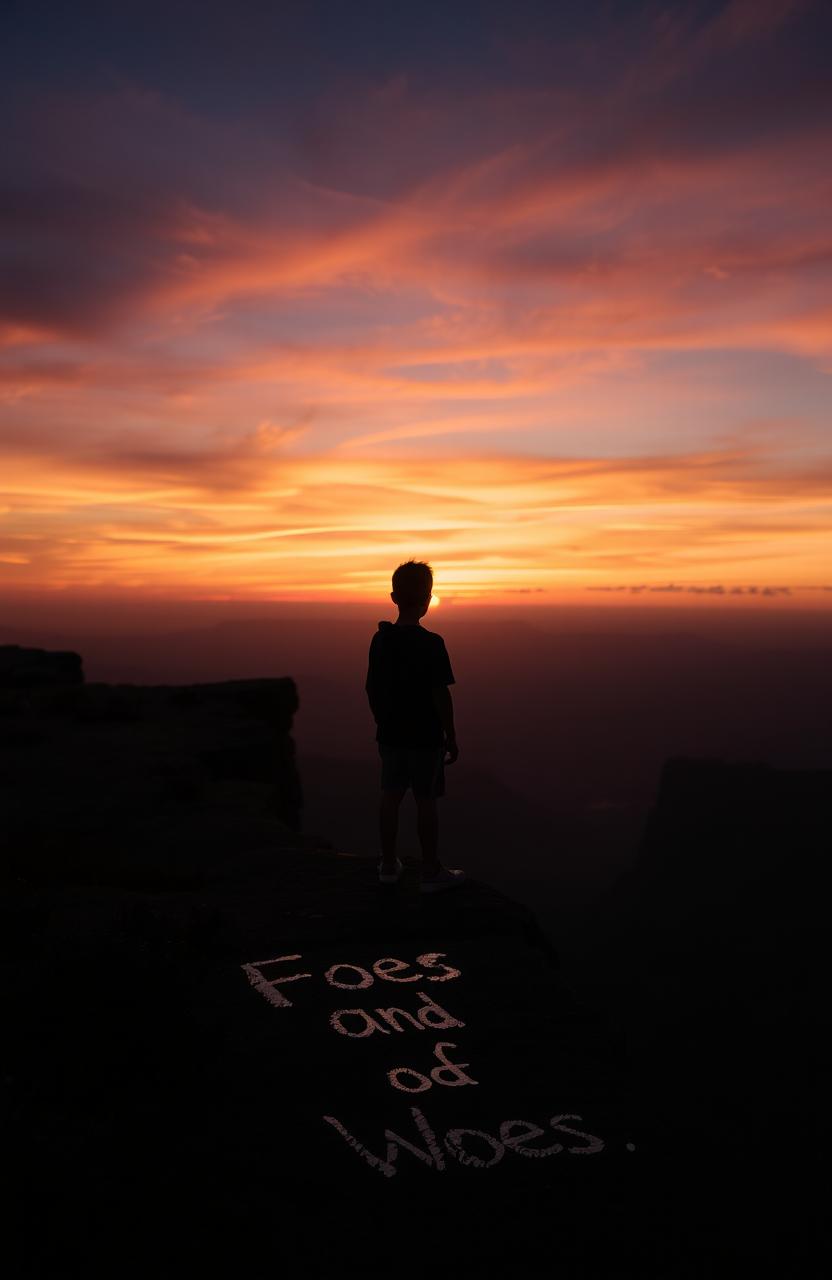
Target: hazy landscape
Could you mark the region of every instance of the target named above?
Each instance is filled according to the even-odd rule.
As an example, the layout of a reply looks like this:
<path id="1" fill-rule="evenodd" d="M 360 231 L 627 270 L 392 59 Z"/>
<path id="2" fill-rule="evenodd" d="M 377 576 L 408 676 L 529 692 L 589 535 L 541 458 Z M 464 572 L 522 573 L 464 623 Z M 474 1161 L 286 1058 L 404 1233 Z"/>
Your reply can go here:
<path id="1" fill-rule="evenodd" d="M 448 774 L 448 792 L 441 811 L 443 857 L 533 905 L 544 923 L 562 931 L 569 926 L 572 908 L 609 885 L 632 860 L 665 760 L 678 755 L 762 762 L 786 768 L 828 768 L 832 762 L 828 730 L 832 693 L 829 657 L 832 621 L 828 613 L 746 605 L 732 607 L 651 608 L 635 606 L 494 609 L 439 607 L 424 622 L 444 634 L 457 678 L 454 694 L 461 757 Z M 303 826 L 345 851 L 367 856 L 376 850 L 377 757 L 372 722 L 363 688 L 368 644 L 379 619 L 393 615 L 381 604 L 376 608 L 261 606 L 149 607 L 144 615 L 89 612 L 48 625 L 7 615 L 0 641 L 75 649 L 82 653 L 87 681 L 163 684 L 289 675 L 297 682 L 301 704 L 293 728 L 305 798 Z M 413 817 L 406 801 L 400 837 L 405 854 L 417 855 Z"/>

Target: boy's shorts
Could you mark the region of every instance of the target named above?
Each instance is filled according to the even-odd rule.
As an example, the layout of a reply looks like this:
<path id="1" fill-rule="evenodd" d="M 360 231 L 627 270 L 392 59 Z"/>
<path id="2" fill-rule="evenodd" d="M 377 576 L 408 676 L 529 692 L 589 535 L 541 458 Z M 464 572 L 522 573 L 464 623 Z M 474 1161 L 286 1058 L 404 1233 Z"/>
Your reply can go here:
<path id="1" fill-rule="evenodd" d="M 412 748 L 393 746 L 379 743 L 378 747 L 382 762 L 381 787 L 382 791 L 412 788 L 415 797 L 442 797 L 445 793 L 444 765 L 445 747 L 425 748 Z"/>

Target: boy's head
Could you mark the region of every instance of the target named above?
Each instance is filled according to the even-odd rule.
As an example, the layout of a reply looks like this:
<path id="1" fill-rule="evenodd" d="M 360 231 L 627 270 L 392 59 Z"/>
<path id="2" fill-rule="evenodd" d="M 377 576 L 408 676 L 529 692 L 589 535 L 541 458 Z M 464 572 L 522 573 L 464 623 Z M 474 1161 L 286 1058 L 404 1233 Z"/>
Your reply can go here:
<path id="1" fill-rule="evenodd" d="M 401 611 L 417 611 L 420 617 L 426 612 L 432 595 L 433 577 L 431 567 L 425 563 L 411 560 L 398 566 L 392 577 L 392 589 L 391 597 Z"/>

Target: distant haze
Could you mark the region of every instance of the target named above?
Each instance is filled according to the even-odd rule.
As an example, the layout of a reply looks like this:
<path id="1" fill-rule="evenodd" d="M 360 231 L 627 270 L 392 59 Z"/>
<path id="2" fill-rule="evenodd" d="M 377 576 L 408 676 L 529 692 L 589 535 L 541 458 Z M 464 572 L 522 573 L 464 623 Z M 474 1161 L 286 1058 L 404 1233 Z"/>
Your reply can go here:
<path id="1" fill-rule="evenodd" d="M 631 858 L 665 758 L 682 755 L 758 760 L 787 767 L 832 767 L 832 676 L 829 661 L 832 615 L 773 606 L 763 607 L 609 608 L 433 609 L 423 623 L 445 636 L 457 681 L 453 691 L 461 753 L 459 762 L 447 771 L 448 794 L 442 803 L 444 857 L 554 912 L 611 881 Z M 378 774 L 374 729 L 363 689 L 369 641 L 380 619 L 396 613 L 382 604 L 367 609 L 278 607 L 239 613 L 226 607 L 196 617 L 191 606 L 117 616 L 66 616 L 57 624 L 5 617 L 0 641 L 79 649 L 89 681 L 184 683 L 246 677 L 291 675 L 297 682 L 301 704 L 294 731 L 306 796 L 305 826 L 346 851 L 368 856 L 376 852 L 375 820 Z M 416 853 L 409 799 L 403 810 L 402 849 Z"/>

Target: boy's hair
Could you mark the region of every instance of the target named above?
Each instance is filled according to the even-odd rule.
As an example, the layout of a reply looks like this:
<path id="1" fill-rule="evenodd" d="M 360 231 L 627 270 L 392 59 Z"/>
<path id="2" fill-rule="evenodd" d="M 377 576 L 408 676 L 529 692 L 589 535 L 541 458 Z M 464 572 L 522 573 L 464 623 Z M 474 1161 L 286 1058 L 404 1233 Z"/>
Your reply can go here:
<path id="1" fill-rule="evenodd" d="M 421 604 L 432 595 L 433 581 L 433 573 L 429 564 L 412 560 L 398 566 L 392 577 L 393 592 L 397 595 L 397 603 L 401 606 L 410 607 Z"/>

